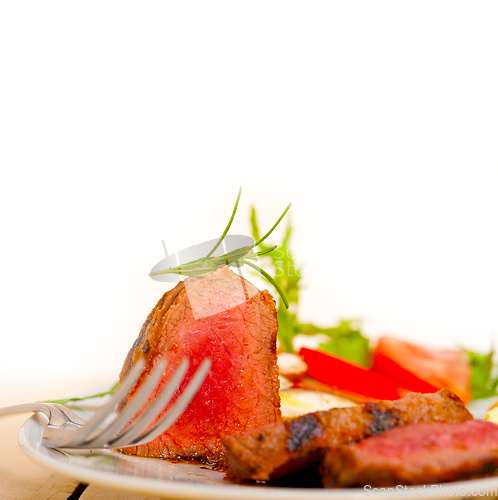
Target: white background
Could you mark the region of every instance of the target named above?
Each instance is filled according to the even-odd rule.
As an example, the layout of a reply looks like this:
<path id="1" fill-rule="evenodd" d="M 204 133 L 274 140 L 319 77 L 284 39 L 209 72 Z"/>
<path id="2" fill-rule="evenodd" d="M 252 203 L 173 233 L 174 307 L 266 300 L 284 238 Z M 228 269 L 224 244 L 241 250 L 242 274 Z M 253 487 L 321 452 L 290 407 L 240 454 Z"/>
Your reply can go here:
<path id="1" fill-rule="evenodd" d="M 115 380 L 145 317 L 168 286 L 148 279 L 147 273 L 161 256 L 160 240 L 165 239 L 170 253 L 218 236 L 225 226 L 240 185 L 244 189 L 233 232 L 248 233 L 249 206 L 256 204 L 263 228 L 269 227 L 290 201 L 294 257 L 304 272 L 299 318 L 327 326 L 343 318 L 362 318 L 365 332 L 374 339 L 385 332 L 436 347 L 463 346 L 487 350 L 498 330 L 497 202 L 498 180 L 498 47 L 496 2 L 217 2 L 46 2 L 3 2 L 0 7 L 0 211 L 0 404 L 56 397 Z"/>

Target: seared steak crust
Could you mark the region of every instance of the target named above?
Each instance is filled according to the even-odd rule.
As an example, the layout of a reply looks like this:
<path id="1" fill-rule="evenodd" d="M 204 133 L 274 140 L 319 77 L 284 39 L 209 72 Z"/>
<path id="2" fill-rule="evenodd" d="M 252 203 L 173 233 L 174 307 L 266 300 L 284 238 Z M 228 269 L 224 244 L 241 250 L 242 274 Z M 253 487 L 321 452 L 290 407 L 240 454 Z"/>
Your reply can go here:
<path id="1" fill-rule="evenodd" d="M 353 445 L 327 449 L 321 468 L 322 482 L 325 487 L 359 487 L 367 485 L 374 487 L 439 483 L 484 476 L 494 472 L 498 465 L 498 425 L 480 420 L 473 420 L 462 423 L 426 423 L 394 429 L 384 434 Z"/>
<path id="2" fill-rule="evenodd" d="M 126 358 L 119 377 L 120 382 L 126 376 L 140 356 L 147 355 L 150 357 L 151 342 L 157 344 L 157 336 L 160 335 L 160 329 L 163 317 L 167 314 L 169 310 L 173 305 L 178 297 L 182 297 L 185 293 L 185 285 L 182 280 L 172 289 L 164 294 L 153 309 L 149 314 L 141 329 L 139 334 L 128 354 Z"/>
<path id="3" fill-rule="evenodd" d="M 150 457 L 195 459 L 203 461 L 218 462 L 224 460 L 224 449 L 221 443 L 221 434 L 235 434 L 281 420 L 276 349 L 276 335 L 278 326 L 274 298 L 266 291 L 260 291 L 230 270 L 226 265 L 204 278 L 189 278 L 164 295 L 149 315 L 137 339 L 127 357 L 121 373 L 121 379 L 139 358 L 145 359 L 146 367 L 127 399 L 132 397 L 159 359 L 164 358 L 168 364 L 158 389 L 165 385 L 185 355 L 191 360 L 185 383 L 180 388 L 180 393 L 202 360 L 207 357 L 212 361 L 211 369 L 200 390 L 178 421 L 160 437 L 149 443 L 124 449 L 125 453 Z"/>
<path id="4" fill-rule="evenodd" d="M 447 422 L 456 423 L 472 419 L 471 415 L 458 397 L 445 388 L 434 394 L 410 394 L 400 400 L 371 402 L 361 406 L 345 408 L 337 408 L 305 415 L 238 435 L 224 436 L 223 441 L 229 466 L 228 476 L 234 481 L 255 480 L 265 481 L 280 478 L 297 469 L 317 463 L 328 448 L 344 444 L 353 443 L 400 426 L 426 422 Z"/>

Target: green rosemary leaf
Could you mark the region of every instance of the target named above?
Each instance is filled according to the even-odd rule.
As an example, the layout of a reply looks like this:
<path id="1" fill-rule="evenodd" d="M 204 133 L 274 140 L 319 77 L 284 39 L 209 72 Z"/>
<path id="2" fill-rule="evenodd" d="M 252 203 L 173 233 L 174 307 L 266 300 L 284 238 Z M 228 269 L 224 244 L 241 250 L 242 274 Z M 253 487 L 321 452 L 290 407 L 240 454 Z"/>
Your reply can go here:
<path id="1" fill-rule="evenodd" d="M 261 238 L 256 241 L 253 245 L 253 247 L 255 247 L 259 245 L 271 234 L 281 221 L 291 207 L 291 203 L 289 203 L 289 204 L 276 222 L 268 232 Z"/>
<path id="2" fill-rule="evenodd" d="M 299 286 L 301 271 L 295 264 L 293 258 L 290 248 L 290 244 L 292 229 L 290 222 L 288 224 L 283 242 L 277 248 L 265 245 L 263 242 L 267 236 L 261 238 L 257 219 L 256 210 L 252 206 L 250 220 L 253 238 L 259 242 L 258 247 L 262 249 L 259 253 L 265 259 L 269 259 L 274 269 L 274 280 L 282 291 L 289 305 L 287 308 L 282 300 L 277 307 L 277 311 L 279 326 L 278 337 L 285 352 L 294 352 L 293 342 L 293 338 L 299 333 L 297 327 L 298 323 L 296 315 L 297 311 Z"/>
<path id="3" fill-rule="evenodd" d="M 212 250 L 207 254 L 205 258 L 209 258 L 219 246 L 225 237 L 228 232 L 230 228 L 236 213 L 241 195 L 242 187 L 240 187 L 239 190 L 235 205 L 230 219 L 222 235 Z"/>
<path id="4" fill-rule="evenodd" d="M 263 275 L 275 288 L 279 294 L 283 302 L 285 307 L 288 308 L 289 306 L 288 302 L 283 292 L 279 286 L 275 281 L 268 273 L 258 266 L 251 262 L 246 260 L 241 261 L 247 265 L 251 267 Z"/>
<path id="5" fill-rule="evenodd" d="M 248 258 L 254 260 L 256 260 L 258 256 L 263 256 L 268 254 L 277 248 L 277 245 L 275 245 L 271 247 L 266 249 L 259 252 L 254 252 L 251 254 L 245 257 L 246 259 Z"/>
<path id="6" fill-rule="evenodd" d="M 263 245 L 263 241 L 271 234 L 281 221 L 292 205 L 288 205 L 277 221 L 267 233 L 261 238 L 256 238 L 256 243 L 251 246 L 242 247 L 218 257 L 211 257 L 226 236 L 231 226 L 237 210 L 241 194 L 241 189 L 240 187 L 237 197 L 230 219 L 222 235 L 213 248 L 205 257 L 191 261 L 176 267 L 150 273 L 150 276 L 155 276 L 163 274 L 177 274 L 185 276 L 204 276 L 214 272 L 220 265 L 227 265 L 240 268 L 245 264 L 251 267 L 257 271 L 268 281 L 273 285 L 279 294 L 281 299 L 279 306 L 286 309 L 290 306 L 284 292 L 278 282 L 273 278 L 264 270 L 247 259 L 256 260 L 259 255 L 268 255 L 278 247 L 276 246 L 267 246 Z M 253 250 L 258 245 L 262 248 L 258 253 Z"/>

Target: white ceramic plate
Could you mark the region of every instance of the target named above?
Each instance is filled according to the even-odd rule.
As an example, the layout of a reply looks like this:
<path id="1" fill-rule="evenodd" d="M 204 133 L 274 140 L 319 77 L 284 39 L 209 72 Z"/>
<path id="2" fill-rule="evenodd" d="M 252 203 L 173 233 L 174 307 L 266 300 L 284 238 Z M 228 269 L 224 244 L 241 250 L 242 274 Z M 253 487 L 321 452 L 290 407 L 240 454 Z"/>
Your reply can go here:
<path id="1" fill-rule="evenodd" d="M 20 447 L 36 462 L 56 472 L 86 484 L 91 484 L 132 493 L 157 496 L 170 499 L 231 500 L 235 498 L 247 500 L 315 500 L 325 499 L 344 500 L 364 500 L 369 497 L 384 497 L 436 498 L 447 497 L 456 498 L 469 497 L 498 496 L 498 477 L 438 485 L 403 487 L 389 491 L 354 489 L 335 489 L 273 487 L 262 485 L 246 486 L 231 484 L 224 479 L 225 474 L 206 467 L 183 463 L 172 463 L 163 460 L 132 457 L 109 451 L 65 450 L 47 449 L 41 444 L 43 427 L 47 418 L 41 414 L 34 414 L 21 428 L 18 436 Z"/>

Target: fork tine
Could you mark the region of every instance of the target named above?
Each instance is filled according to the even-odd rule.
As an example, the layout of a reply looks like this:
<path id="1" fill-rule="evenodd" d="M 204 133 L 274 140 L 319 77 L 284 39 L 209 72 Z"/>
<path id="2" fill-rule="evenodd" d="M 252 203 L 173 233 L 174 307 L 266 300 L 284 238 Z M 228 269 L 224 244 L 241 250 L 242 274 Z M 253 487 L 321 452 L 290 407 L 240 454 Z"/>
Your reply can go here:
<path id="1" fill-rule="evenodd" d="M 102 430 L 97 427 L 114 413 L 116 406 L 125 398 L 137 381 L 145 365 L 142 360 L 138 360 L 133 368 L 120 385 L 110 400 L 96 412 L 93 418 L 86 422 L 62 405 L 30 405 L 29 409 L 36 411 L 49 406 L 58 410 L 57 417 L 53 417 L 53 413 L 49 412 L 50 420 L 46 430 L 52 427 L 55 434 L 49 438 L 44 435 L 44 445 L 49 447 L 66 448 L 114 448 L 134 446 L 151 441 L 163 433 L 179 418 L 195 395 L 204 381 L 211 365 L 210 359 L 204 359 L 185 389 L 181 393 L 173 405 L 162 417 L 158 418 L 177 390 L 185 376 L 189 365 L 188 359 L 184 358 L 167 384 L 143 413 L 138 415 L 144 404 L 151 395 L 164 371 L 165 362 L 160 360 L 146 381 L 118 416 Z M 5 408 L 4 414 L 20 411 L 20 406 Z M 125 428 L 121 433 L 116 436 L 116 431 Z M 27 409 L 27 405 L 21 405 L 23 411 Z M 66 434 L 70 437 L 62 438 L 60 434 Z M 136 420 L 130 424 L 131 420 L 138 416 Z M 58 418 L 59 413 L 62 418 Z"/>
<path id="2" fill-rule="evenodd" d="M 161 419 L 151 428 L 140 434 L 141 430 L 146 429 L 146 427 L 141 426 L 139 430 L 134 432 L 132 441 L 129 435 L 121 435 L 110 441 L 110 445 L 115 448 L 131 446 L 136 446 L 140 444 L 146 443 L 151 441 L 163 433 L 180 417 L 195 395 L 204 381 L 211 365 L 211 359 L 204 359 L 186 388 L 173 405 Z M 162 411 L 160 410 L 149 420 L 152 421 Z"/>
<path id="3" fill-rule="evenodd" d="M 140 417 L 118 436 L 116 434 L 133 419 L 142 408 L 144 404 L 151 395 L 152 391 L 157 384 L 158 380 L 153 381 L 153 384 L 148 381 L 133 398 L 110 426 L 103 430 L 101 434 L 82 444 L 88 447 L 103 448 L 115 447 L 108 444 L 119 437 L 129 441 L 135 437 L 134 429 L 138 427 L 139 429 L 137 434 L 148 427 L 156 417 L 165 407 L 179 386 L 185 375 L 188 369 L 189 363 L 187 358 L 184 358 L 179 366 L 175 371 L 168 383 L 149 407 L 144 411 Z M 158 370 L 160 376 L 164 370 Z"/>
<path id="4" fill-rule="evenodd" d="M 136 382 L 146 363 L 140 358 L 135 365 L 119 386 L 109 401 L 97 411 L 93 417 L 85 424 L 80 429 L 72 431 L 67 440 L 58 442 L 58 446 L 63 447 L 78 447 L 90 434 L 96 430 L 99 426 L 111 413 L 130 391 Z"/>

